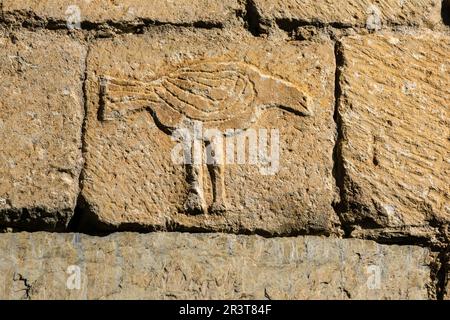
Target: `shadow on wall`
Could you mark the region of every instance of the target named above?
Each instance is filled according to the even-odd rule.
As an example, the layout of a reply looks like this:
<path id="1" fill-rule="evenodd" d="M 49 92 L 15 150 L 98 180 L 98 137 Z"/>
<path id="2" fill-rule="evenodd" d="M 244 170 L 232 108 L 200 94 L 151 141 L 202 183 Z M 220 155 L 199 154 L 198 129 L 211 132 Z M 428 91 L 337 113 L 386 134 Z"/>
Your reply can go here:
<path id="1" fill-rule="evenodd" d="M 450 25 L 450 0 L 443 0 L 441 12 L 441 14 L 444 24 L 449 25 Z"/>

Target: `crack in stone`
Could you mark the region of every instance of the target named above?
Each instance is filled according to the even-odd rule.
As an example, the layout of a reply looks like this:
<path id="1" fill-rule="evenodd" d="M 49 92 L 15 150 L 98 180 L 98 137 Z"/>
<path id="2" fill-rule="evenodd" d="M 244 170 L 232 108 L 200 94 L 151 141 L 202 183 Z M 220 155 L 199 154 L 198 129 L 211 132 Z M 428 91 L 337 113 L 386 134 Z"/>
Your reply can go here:
<path id="1" fill-rule="evenodd" d="M 13 278 L 13 282 L 22 282 L 24 287 L 25 288 L 20 290 L 20 291 L 24 291 L 24 296 L 25 300 L 31 300 L 31 294 L 32 286 L 29 282 L 28 279 L 21 274 L 19 273 L 14 273 Z"/>
<path id="2" fill-rule="evenodd" d="M 327 22 L 327 23 L 319 21 L 311 21 L 299 19 L 281 18 L 275 20 L 276 25 L 282 30 L 286 32 L 290 33 L 294 31 L 300 27 L 312 27 L 324 29 L 324 28 L 331 27 L 335 29 L 344 29 L 359 28 L 363 28 L 364 26 L 353 25 L 348 23 L 336 22 Z"/>
<path id="3" fill-rule="evenodd" d="M 78 231 L 84 214 L 83 206 L 82 203 L 81 194 L 83 186 L 83 180 L 85 165 L 85 145 L 86 147 L 85 138 L 86 132 L 88 107 L 87 90 L 88 66 L 88 59 L 90 54 L 91 46 L 90 40 L 87 44 L 87 48 L 86 53 L 84 58 L 83 69 L 82 91 L 83 107 L 84 111 L 82 124 L 80 142 L 81 140 L 81 147 L 82 167 L 79 175 L 78 182 L 78 193 L 76 205 L 74 210 L 73 215 L 68 224 L 67 228 L 69 232 L 74 232 Z"/>
<path id="4" fill-rule="evenodd" d="M 171 22 L 161 21 L 143 18 L 138 18 L 131 21 L 115 21 L 109 20 L 101 22 L 83 21 L 80 24 L 80 31 L 93 32 L 97 32 L 97 37 L 112 37 L 120 34 L 124 34 L 128 33 L 135 34 L 143 33 L 145 29 L 150 27 L 165 26 L 205 29 L 220 29 L 224 27 L 223 22 L 211 21 L 202 21 L 202 20 L 190 22 Z M 58 30 L 70 30 L 67 26 L 67 21 L 61 19 L 47 18 L 42 17 L 31 11 L 26 11 L 22 10 L 5 13 L 2 7 L 2 17 L 0 24 L 5 24 L 8 26 L 20 26 L 26 29 L 35 30 L 39 29 Z"/>
<path id="5" fill-rule="evenodd" d="M 264 32 L 261 28 L 261 16 L 254 1 L 255 0 L 246 0 L 245 3 L 245 13 L 243 17 L 247 30 L 254 36 L 259 36 Z"/>
<path id="6" fill-rule="evenodd" d="M 430 265 L 431 273 L 431 279 L 434 286 L 431 291 L 430 296 L 438 300 L 444 300 L 448 293 L 446 289 L 446 285 L 448 280 L 447 274 L 449 270 L 450 256 L 449 257 L 450 247 L 446 247 L 446 248 L 438 252 L 437 251 L 437 256 L 434 260 Z"/>
<path id="7" fill-rule="evenodd" d="M 443 22 L 445 25 L 450 26 L 450 0 L 443 0 L 441 10 L 441 14 Z"/>
<path id="8" fill-rule="evenodd" d="M 4 9 L 3 0 L 0 0 L 0 21 L 4 21 Z"/>
<path id="9" fill-rule="evenodd" d="M 339 40 L 336 40 L 334 49 L 335 53 L 335 62 L 336 66 L 335 73 L 335 91 L 334 95 L 335 101 L 334 119 L 336 127 L 336 137 L 335 146 L 333 152 L 333 176 L 337 187 L 339 191 L 339 200 L 332 205 L 334 210 L 340 221 L 345 237 L 350 237 L 351 230 L 351 226 L 346 223 L 342 215 L 345 210 L 345 202 L 346 196 L 345 191 L 344 180 L 346 175 L 343 163 L 343 157 L 341 148 L 341 144 L 344 138 L 343 127 L 342 120 L 339 113 L 339 105 L 342 92 L 340 85 L 341 69 L 344 63 L 344 58 L 340 46 Z"/>

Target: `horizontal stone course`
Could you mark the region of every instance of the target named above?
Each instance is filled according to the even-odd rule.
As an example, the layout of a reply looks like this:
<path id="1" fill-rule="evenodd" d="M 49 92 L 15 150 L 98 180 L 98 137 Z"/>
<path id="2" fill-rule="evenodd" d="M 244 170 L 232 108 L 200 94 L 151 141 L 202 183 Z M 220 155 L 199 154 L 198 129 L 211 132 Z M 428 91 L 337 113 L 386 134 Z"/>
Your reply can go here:
<path id="1" fill-rule="evenodd" d="M 25 15 L 30 14 L 39 18 L 49 20 L 75 22 L 79 17 L 80 22 L 95 23 L 103 23 L 107 22 L 120 23 L 146 21 L 179 24 L 190 24 L 198 22 L 202 22 L 222 24 L 236 16 L 236 12 L 243 9 L 243 5 L 238 0 L 202 0 L 190 1 L 186 0 L 178 1 L 156 0 L 132 0 L 118 1 L 96 0 L 18 0 L 3 0 L 3 11 L 5 15 L 21 14 Z"/>
<path id="2" fill-rule="evenodd" d="M 427 249 L 413 246 L 380 245 L 371 241 L 314 237 L 278 238 L 267 239 L 256 236 L 240 236 L 220 234 L 154 233 L 146 234 L 118 233 L 105 237 L 95 237 L 77 234 L 18 233 L 0 235 L 0 299 L 225 299 L 427 299 L 433 295 L 430 265 L 432 257 Z"/>
<path id="3" fill-rule="evenodd" d="M 371 0 L 343 0 L 339 1 L 319 0 L 252 0 L 254 6 L 262 21 L 266 24 L 273 22 L 285 23 L 291 21 L 297 21 L 305 23 L 338 25 L 343 26 L 352 26 L 367 27 L 370 29 L 377 29 L 384 26 L 403 25 L 411 25 L 429 27 L 433 27 L 442 23 L 441 10 L 441 0 L 409 0 L 405 1 L 393 0 L 369 1 Z"/>

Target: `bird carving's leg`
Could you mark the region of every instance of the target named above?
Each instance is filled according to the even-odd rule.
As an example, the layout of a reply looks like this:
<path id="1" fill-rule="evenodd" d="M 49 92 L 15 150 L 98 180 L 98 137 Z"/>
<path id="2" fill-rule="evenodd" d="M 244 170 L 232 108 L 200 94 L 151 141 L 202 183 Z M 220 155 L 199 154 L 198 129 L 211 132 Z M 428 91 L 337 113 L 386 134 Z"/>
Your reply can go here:
<path id="1" fill-rule="evenodd" d="M 184 206 L 185 210 L 191 213 L 196 214 L 203 214 L 207 212 L 204 196 L 203 189 L 203 170 L 202 165 L 188 164 L 186 166 L 187 176 L 187 180 L 189 184 L 188 196 L 185 202 Z"/>
<path id="2" fill-rule="evenodd" d="M 187 162 L 185 166 L 186 166 L 187 181 L 189 185 L 188 196 L 185 202 L 184 207 L 185 210 L 193 214 L 203 214 L 207 213 L 207 208 L 204 196 L 203 181 L 203 165 L 202 161 L 203 149 L 203 145 L 201 141 L 194 139 L 192 147 L 190 151 L 190 158 Z"/>
<path id="3" fill-rule="evenodd" d="M 226 212 L 228 209 L 226 198 L 225 184 L 224 179 L 224 165 L 208 165 L 210 171 L 213 188 L 213 202 L 210 208 L 211 213 L 220 214 Z"/>
<path id="4" fill-rule="evenodd" d="M 223 145 L 220 140 L 219 142 L 212 140 L 207 142 L 207 146 L 210 150 L 209 154 L 210 158 L 207 163 L 211 179 L 213 195 L 213 202 L 210 208 L 210 212 L 214 214 L 222 214 L 228 210 L 228 205 L 226 200 L 225 179 L 225 159 L 223 151 Z"/>

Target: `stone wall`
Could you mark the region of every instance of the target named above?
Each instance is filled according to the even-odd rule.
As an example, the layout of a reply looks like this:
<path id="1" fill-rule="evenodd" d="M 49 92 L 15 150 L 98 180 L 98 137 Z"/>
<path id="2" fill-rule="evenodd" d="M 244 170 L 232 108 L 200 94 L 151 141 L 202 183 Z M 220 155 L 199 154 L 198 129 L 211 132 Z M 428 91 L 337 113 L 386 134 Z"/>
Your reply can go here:
<path id="1" fill-rule="evenodd" d="M 125 1 L 85 0 L 0 0 L 0 231 L 0 299 L 112 299 L 116 298 L 189 299 L 441 299 L 449 297 L 450 143 L 450 1 L 432 0 L 333 1 L 265 0 Z"/>

